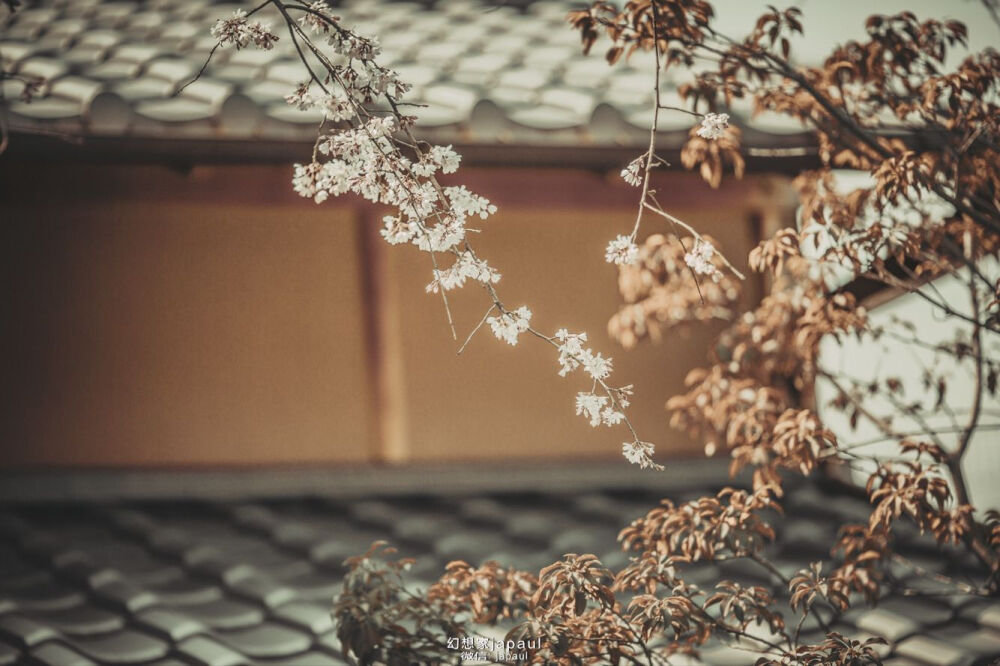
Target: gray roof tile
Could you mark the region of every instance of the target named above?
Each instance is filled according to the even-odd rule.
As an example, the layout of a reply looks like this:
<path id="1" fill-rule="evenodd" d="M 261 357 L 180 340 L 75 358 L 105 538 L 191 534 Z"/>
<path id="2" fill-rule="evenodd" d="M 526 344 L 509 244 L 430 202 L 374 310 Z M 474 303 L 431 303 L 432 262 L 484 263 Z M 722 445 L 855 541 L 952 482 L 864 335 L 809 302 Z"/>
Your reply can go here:
<path id="1" fill-rule="evenodd" d="M 235 137 L 246 136 L 252 133 L 260 122 L 263 114 L 255 102 L 248 96 L 241 94 L 233 94 L 228 96 L 223 103 L 218 115 L 223 134 L 228 137 Z"/>
<path id="2" fill-rule="evenodd" d="M 4 41 L 0 53 L 3 62 L 16 67 L 18 63 L 36 53 L 39 47 L 35 44 L 30 42 Z"/>
<path id="3" fill-rule="evenodd" d="M 296 60 L 288 60 L 275 63 L 269 66 L 266 71 L 266 78 L 270 80 L 287 84 L 287 92 L 291 92 L 292 88 L 302 82 L 309 78 L 307 70 L 301 62 Z"/>
<path id="4" fill-rule="evenodd" d="M 55 92 L 26 106 L 12 101 L 12 113 L 26 122 L 72 134 L 132 137 L 247 138 L 308 143 L 320 115 L 288 107 L 282 98 L 308 76 L 286 37 L 270 51 L 218 49 L 204 72 L 207 89 L 194 84 L 178 94 L 177 90 L 199 72 L 216 42 L 207 32 L 214 19 L 230 14 L 240 4 L 198 0 L 34 0 L 0 29 L 0 50 L 17 71 L 46 78 L 52 83 L 69 76 L 73 89 L 99 91 L 86 94 Z M 380 0 L 343 1 L 336 11 L 347 25 L 381 36 L 387 62 L 414 88 L 407 101 L 430 105 L 415 111 L 429 139 L 460 143 L 527 142 L 538 140 L 550 144 L 640 147 L 647 127 L 652 83 L 652 54 L 638 53 L 612 68 L 604 62 L 602 47 L 589 56 L 582 56 L 579 35 L 564 25 L 569 0 L 538 0 L 510 5 L 484 4 L 479 0 L 451 0 L 434 4 Z M 766 114 L 750 120 L 750 109 L 737 108 L 733 120 L 748 129 L 747 143 L 810 141 L 798 124 Z M 684 137 L 695 120 L 682 114 L 661 113 L 661 131 Z M 676 103 L 676 85 L 689 74 L 665 73 L 663 95 Z M 7 83 L 4 96 L 15 98 L 20 89 Z M 265 20 L 279 21 L 274 11 L 264 13 Z M 93 82 L 89 89 L 78 78 Z"/>
<path id="5" fill-rule="evenodd" d="M 614 85 L 619 75 L 612 76 L 613 71 L 604 60 L 599 58 L 576 55 L 566 60 L 563 66 L 563 80 L 570 85 L 585 85 L 592 88 L 603 87 L 606 83 Z M 646 76 L 647 88 L 651 87 Z"/>
<path id="6" fill-rule="evenodd" d="M 66 3 L 63 15 L 70 16 L 92 17 L 96 13 L 98 5 L 100 5 L 103 0 L 80 0 L 70 3 Z"/>
<path id="7" fill-rule="evenodd" d="M 203 102 L 211 106 L 216 110 L 221 109 L 222 104 L 233 94 L 234 87 L 227 83 L 211 79 L 206 77 L 203 77 L 186 85 L 181 93 L 181 99 L 186 98 Z"/>
<path id="8" fill-rule="evenodd" d="M 263 67 L 284 59 L 284 54 L 278 49 L 265 50 L 255 49 L 243 49 L 232 54 L 228 61 L 228 65 L 233 65 Z"/>
<path id="9" fill-rule="evenodd" d="M 341 657 L 328 612 L 343 572 L 342 557 L 362 552 L 373 539 L 391 537 L 418 558 L 413 581 L 426 583 L 439 576 L 446 560 L 458 556 L 475 562 L 494 557 L 522 569 L 537 570 L 567 550 L 594 551 L 611 567 L 623 566 L 627 554 L 614 549 L 614 535 L 620 526 L 649 509 L 661 495 L 633 490 L 603 491 L 589 486 L 580 494 L 488 495 L 398 498 L 373 495 L 364 500 L 250 500 L 238 505 L 200 507 L 193 513 L 187 504 L 158 503 L 156 511 L 116 509 L 95 511 L 105 524 L 81 524 L 66 508 L 46 507 L 39 518 L 52 532 L 39 532 L 30 525 L 41 509 L 25 510 L 25 517 L 0 513 L 0 528 L 12 545 L 0 549 L 0 583 L 5 587 L 25 578 L 25 564 L 9 563 L 30 556 L 55 572 L 48 588 L 18 593 L 16 603 L 40 602 L 33 610 L 0 610 L 0 644 L 15 650 L 57 646 L 97 663 L 148 663 L 168 642 L 173 656 L 195 663 L 327 663 L 315 655 Z M 971 621 L 950 620 L 951 606 L 904 598 L 889 598 L 878 609 L 880 617 L 861 607 L 844 617 L 860 627 L 839 624 L 834 628 L 855 639 L 878 633 L 896 637 L 896 641 L 880 651 L 889 656 L 885 663 L 950 664 L 986 663 L 1000 654 L 1000 635 Z M 125 576 L 130 584 L 111 597 L 99 585 L 97 598 L 118 607 L 115 611 L 99 611 L 78 593 L 71 604 L 51 605 L 69 586 L 54 582 L 71 572 L 95 572 L 115 558 L 124 566 L 143 555 L 150 561 L 162 557 L 178 563 L 182 577 L 160 584 L 141 586 L 132 572 Z M 791 488 L 788 508 L 793 525 L 816 523 L 817 530 L 787 529 L 777 541 L 828 532 L 845 519 L 836 512 L 847 500 L 820 490 L 796 503 L 797 490 Z M 759 569 L 699 562 L 681 567 L 684 579 L 708 585 L 724 575 L 761 582 Z M 701 655 L 704 664 L 747 664 L 748 654 L 709 646 Z M 806 559 L 785 557 L 775 560 L 786 575 L 806 565 Z M 973 620 L 989 620 L 990 601 L 982 601 L 969 611 Z M 923 542 L 901 547 L 906 557 L 917 557 Z M 810 623 L 804 628 L 811 639 L 823 633 Z M 120 542 L 134 545 L 127 557 L 120 557 Z M 153 597 L 155 604 L 135 604 L 142 597 Z M 125 628 L 114 617 L 128 617 Z"/>
<path id="10" fill-rule="evenodd" d="M 89 21 L 85 19 L 77 18 L 66 18 L 54 21 L 44 26 L 46 37 L 71 37 L 83 36 L 88 27 Z"/>
<path id="11" fill-rule="evenodd" d="M 447 41 L 439 41 L 424 45 L 417 50 L 414 55 L 414 59 L 418 62 L 434 67 L 447 67 L 462 56 L 466 48 L 466 44 L 458 43 Z"/>
<path id="12" fill-rule="evenodd" d="M 513 111 L 508 115 L 512 121 L 526 128 L 537 130 L 560 130 L 583 127 L 589 119 L 589 114 L 562 107 L 540 104 Z"/>
<path id="13" fill-rule="evenodd" d="M 0 666 L 7 666 L 18 663 L 21 655 L 20 651 L 11 646 L 1 643 L 0 644 Z"/>
<path id="14" fill-rule="evenodd" d="M 409 83 L 414 86 L 425 86 L 434 82 L 441 78 L 441 73 L 438 69 L 422 64 L 415 64 L 400 65 L 395 68 L 399 74 L 401 79 Z"/>
<path id="15" fill-rule="evenodd" d="M 209 637 L 196 636 L 181 642 L 178 646 L 178 652 L 187 659 L 200 666 L 241 666 L 247 663 L 246 658 L 238 652 L 232 650 L 216 640 Z"/>
<path id="16" fill-rule="evenodd" d="M 76 649 L 99 663 L 107 664 L 138 663 L 146 662 L 166 656 L 168 649 L 168 645 L 159 639 L 131 629 L 125 629 L 112 634 L 87 638 L 75 638 L 69 643 Z"/>
<path id="17" fill-rule="evenodd" d="M 962 607 L 959 614 L 962 618 L 976 623 L 982 626 L 993 630 L 1000 631 L 1000 601 L 992 600 L 985 600 L 972 603 Z"/>
<path id="18" fill-rule="evenodd" d="M 446 107 L 461 114 L 462 119 L 468 118 L 479 97 L 476 90 L 467 87 L 450 84 L 440 84 L 426 87 L 423 91 L 422 97 L 429 105 Z"/>
<path id="19" fill-rule="evenodd" d="M 515 69 L 508 69 L 502 72 L 498 78 L 498 85 L 502 87 L 519 88 L 529 90 L 539 90 L 547 85 L 551 82 L 552 78 L 550 74 L 542 70 L 522 67 Z"/>
<path id="20" fill-rule="evenodd" d="M 71 34 L 58 34 L 45 32 L 37 39 L 36 44 L 38 45 L 40 54 L 56 56 L 73 45 L 76 36 Z"/>
<path id="21" fill-rule="evenodd" d="M 900 656 L 912 659 L 933 666 L 970 666 L 975 660 L 975 656 L 955 645 L 923 636 L 914 636 L 900 642 L 896 645 L 895 652 Z"/>
<path id="22" fill-rule="evenodd" d="M 175 58 L 159 58 L 147 63 L 145 70 L 146 78 L 154 78 L 168 82 L 174 86 L 179 86 L 189 82 L 198 74 L 199 67 L 194 61 Z"/>
<path id="23" fill-rule="evenodd" d="M 1000 633 L 989 629 L 980 628 L 973 625 L 960 622 L 954 622 L 945 627 L 935 629 L 927 633 L 930 638 L 952 644 L 979 657 L 989 657 L 1000 653 Z"/>
<path id="24" fill-rule="evenodd" d="M 920 627 L 919 623 L 905 615 L 880 608 L 876 608 L 861 611 L 853 616 L 853 622 L 860 629 L 896 642 L 919 631 Z M 848 616 L 853 615 L 849 611 Z"/>
<path id="25" fill-rule="evenodd" d="M 123 99 L 131 103 L 169 97 L 177 87 L 169 81 L 161 79 L 147 77 L 141 79 L 119 83 L 114 87 L 114 91 Z"/>
<path id="26" fill-rule="evenodd" d="M 19 79 L 6 79 L 0 82 L 0 92 L 2 92 L 2 98 L 7 101 L 12 100 L 18 100 L 25 88 L 25 83 Z"/>
<path id="27" fill-rule="evenodd" d="M 514 110 L 518 109 L 530 104 L 534 104 L 538 96 L 538 91 L 539 90 L 500 84 L 490 90 L 487 94 L 487 100 L 493 103 L 501 109 Z M 501 117 L 497 120 L 503 120 Z"/>
<path id="28" fill-rule="evenodd" d="M 142 72 L 142 61 L 133 60 L 130 56 L 120 57 L 116 53 L 110 59 L 83 70 L 83 74 L 88 77 L 99 80 L 113 82 L 134 78 Z"/>
<path id="29" fill-rule="evenodd" d="M 19 74 L 45 78 L 50 83 L 69 72 L 70 68 L 66 62 L 54 58 L 46 57 L 36 56 L 25 59 L 21 62 L 17 70 Z"/>
<path id="30" fill-rule="evenodd" d="M 548 46 L 534 47 L 527 50 L 523 57 L 523 61 L 526 67 L 536 68 L 551 69 L 563 65 L 576 57 L 579 53 L 579 48 L 574 46 L 556 46 Z"/>
<path id="31" fill-rule="evenodd" d="M 204 33 L 195 22 L 174 22 L 167 25 L 160 34 L 159 39 L 164 42 L 170 40 L 187 40 L 194 39 L 203 35 Z"/>
<path id="32" fill-rule="evenodd" d="M 11 614 L 0 616 L 0 636 L 23 648 L 34 646 L 58 636 L 56 632 L 49 626 L 19 615 Z"/>
<path id="33" fill-rule="evenodd" d="M 63 52 L 62 57 L 65 61 L 72 66 L 74 70 L 82 66 L 94 64 L 104 61 L 107 54 L 107 49 L 97 46 L 79 45 L 79 44 Z"/>
<path id="34" fill-rule="evenodd" d="M 290 629 L 279 624 L 266 622 L 246 629 L 227 632 L 219 635 L 220 640 L 242 653 L 253 658 L 270 658 L 287 657 L 306 650 L 311 646 L 312 638 L 298 630 Z"/>
<path id="35" fill-rule="evenodd" d="M 139 31 L 151 31 L 156 30 L 167 24 L 168 20 L 165 13 L 157 11 L 140 11 L 131 15 L 128 20 L 127 27 L 132 35 Z"/>
<path id="36" fill-rule="evenodd" d="M 570 88 L 550 87 L 541 91 L 539 98 L 541 103 L 574 111 L 585 115 L 588 121 L 597 103 L 597 96 L 592 93 L 578 89 Z"/>
<path id="37" fill-rule="evenodd" d="M 251 84 L 243 88 L 242 92 L 248 98 L 261 107 L 265 107 L 272 103 L 279 102 L 283 103 L 284 96 L 287 95 L 289 90 L 287 85 L 273 80 L 266 80 Z"/>
<path id="38" fill-rule="evenodd" d="M 213 77 L 220 80 L 235 84 L 246 84 L 261 79 L 265 70 L 263 66 L 253 65 L 227 64 L 211 68 L 210 72 Z"/>
<path id="39" fill-rule="evenodd" d="M 87 104 L 102 91 L 103 87 L 101 83 L 87 78 L 75 76 L 66 76 L 55 81 L 50 87 L 49 92 L 54 96 L 61 97 L 81 102 Z"/>
<path id="40" fill-rule="evenodd" d="M 17 18 L 17 24 L 36 24 L 41 25 L 50 24 L 59 18 L 61 14 L 60 10 L 55 7 L 27 7 L 18 11 Z"/>
<path id="41" fill-rule="evenodd" d="M 755 115 L 751 115 L 744 121 L 747 126 L 753 129 L 771 134 L 780 135 L 790 135 L 807 133 L 809 129 L 806 125 L 786 115 L 768 111 L 765 111 Z"/>
<path id="42" fill-rule="evenodd" d="M 135 108 L 137 114 L 144 118 L 165 123 L 180 123 L 198 120 L 208 120 L 214 117 L 215 113 L 214 105 L 188 98 L 173 98 L 169 99 L 141 102 Z"/>
<path id="43" fill-rule="evenodd" d="M 16 115 L 37 120 L 58 120 L 75 118 L 82 115 L 82 105 L 77 101 L 47 97 L 49 98 L 36 99 L 29 103 L 21 102 L 15 102 L 10 105 L 11 112 Z"/>
<path id="44" fill-rule="evenodd" d="M 136 8 L 135 4 L 131 2 L 101 2 L 96 5 L 96 9 L 93 15 L 94 20 L 106 25 L 117 27 L 122 24 L 135 12 Z"/>
<path id="45" fill-rule="evenodd" d="M 509 34 L 495 35 L 490 35 L 482 46 L 482 50 L 487 53 L 502 53 L 520 56 L 523 52 L 527 50 L 531 41 L 528 35 L 508 33 Z"/>
<path id="46" fill-rule="evenodd" d="M 137 614 L 135 621 L 137 625 L 172 642 L 178 642 L 197 634 L 206 632 L 207 628 L 202 624 L 180 613 L 164 608 L 152 608 Z"/>
<path id="47" fill-rule="evenodd" d="M 313 128 L 323 119 L 323 113 L 315 109 L 303 110 L 290 106 L 283 101 L 278 103 L 270 105 L 265 109 L 265 116 L 281 122 L 297 125 L 303 125 Z"/>
<path id="48" fill-rule="evenodd" d="M 495 74 L 500 72 L 510 64 L 513 59 L 512 53 L 492 52 L 463 57 L 456 65 L 456 73 L 484 73 Z"/>
<path id="49" fill-rule="evenodd" d="M 273 612 L 274 617 L 283 622 L 318 635 L 331 631 L 334 627 L 328 608 L 313 603 L 303 602 L 293 602 L 279 607 Z"/>
<path id="50" fill-rule="evenodd" d="M 442 14 L 434 12 L 413 12 L 408 20 L 406 27 L 406 31 L 422 34 L 427 38 L 439 35 L 446 34 L 453 26 L 452 19 Z"/>
<path id="51" fill-rule="evenodd" d="M 42 645 L 32 650 L 31 654 L 33 662 L 45 666 L 97 666 L 95 662 L 83 656 L 83 655 L 63 644 L 50 642 Z"/>
<path id="52" fill-rule="evenodd" d="M 88 30 L 80 33 L 76 43 L 79 45 L 92 46 L 104 49 L 108 49 L 121 43 L 126 38 L 120 32 L 108 29 L 101 29 L 97 30 Z"/>

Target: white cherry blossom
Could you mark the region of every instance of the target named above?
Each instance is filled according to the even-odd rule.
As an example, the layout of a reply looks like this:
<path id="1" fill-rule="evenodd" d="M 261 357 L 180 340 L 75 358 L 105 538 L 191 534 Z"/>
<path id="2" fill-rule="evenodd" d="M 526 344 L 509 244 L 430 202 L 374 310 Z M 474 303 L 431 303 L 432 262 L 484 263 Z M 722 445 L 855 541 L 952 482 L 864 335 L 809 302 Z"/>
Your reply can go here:
<path id="1" fill-rule="evenodd" d="M 479 258 L 467 251 L 459 255 L 454 264 L 447 269 L 434 271 L 434 280 L 425 287 L 427 292 L 436 293 L 440 290 L 450 290 L 464 286 L 467 279 L 471 279 L 483 283 L 497 283 L 501 277 L 500 273 L 488 265 L 486 261 Z"/>
<path id="2" fill-rule="evenodd" d="M 664 469 L 663 467 L 654 462 L 651 457 L 655 450 L 651 443 L 636 440 L 631 442 L 624 442 L 622 446 L 622 451 L 624 456 L 630 463 L 638 465 L 642 468 Z"/>
<path id="3" fill-rule="evenodd" d="M 598 427 L 602 422 L 601 412 L 608 403 L 608 397 L 586 392 L 579 392 L 576 398 L 576 414 L 588 417 L 591 427 Z"/>
<path id="4" fill-rule="evenodd" d="M 582 363 L 585 371 L 595 380 L 601 380 L 605 379 L 611 374 L 612 368 L 612 358 L 603 358 L 600 353 L 592 354 L 588 348 L 583 356 Z"/>
<path id="5" fill-rule="evenodd" d="M 710 140 L 714 140 L 724 135 L 725 131 L 729 126 L 729 115 L 725 113 L 718 114 L 714 113 L 707 113 L 701 121 L 701 125 L 697 131 L 698 136 Z"/>
<path id="6" fill-rule="evenodd" d="M 627 184 L 634 186 L 640 186 L 643 181 L 641 173 L 645 156 L 640 156 L 632 161 L 621 171 L 620 175 Z"/>
<path id="7" fill-rule="evenodd" d="M 518 340 L 518 336 L 528 330 L 532 313 L 526 306 L 523 306 L 512 312 L 503 313 L 499 316 L 492 316 L 487 318 L 487 322 L 490 326 L 495 336 L 499 339 L 506 342 L 512 346 L 517 344 Z"/>
<path id="8" fill-rule="evenodd" d="M 606 249 L 605 257 L 607 262 L 619 265 L 630 265 L 635 263 L 638 257 L 638 247 L 630 236 L 624 235 L 619 235 L 614 240 L 610 241 Z"/>
<path id="9" fill-rule="evenodd" d="M 712 244 L 700 239 L 696 239 L 692 250 L 686 253 L 684 258 L 686 263 L 696 274 L 703 275 L 710 277 L 715 281 L 719 281 L 722 277 L 720 272 L 712 260 L 715 250 Z"/>
<path id="10" fill-rule="evenodd" d="M 269 24 L 260 22 L 249 22 L 247 13 L 241 9 L 236 9 L 231 17 L 217 20 L 210 30 L 211 36 L 217 40 L 220 46 L 224 47 L 232 45 L 238 50 L 245 48 L 251 44 L 260 49 L 270 50 L 279 37 L 271 32 Z"/>
<path id="11" fill-rule="evenodd" d="M 587 341 L 587 334 L 584 332 L 577 334 L 571 334 L 564 328 L 558 330 L 554 337 L 560 343 L 557 348 L 559 355 L 558 362 L 560 366 L 559 375 L 564 377 L 570 372 L 580 367 L 583 356 L 591 354 L 589 348 L 585 350 L 582 344 Z"/>

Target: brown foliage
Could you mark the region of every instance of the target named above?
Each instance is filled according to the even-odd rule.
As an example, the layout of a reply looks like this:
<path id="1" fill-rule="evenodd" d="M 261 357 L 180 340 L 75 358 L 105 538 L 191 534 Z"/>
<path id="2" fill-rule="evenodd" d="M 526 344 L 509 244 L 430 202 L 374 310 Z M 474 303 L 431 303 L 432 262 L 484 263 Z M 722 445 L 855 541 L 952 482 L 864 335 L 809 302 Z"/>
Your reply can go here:
<path id="1" fill-rule="evenodd" d="M 639 246 L 638 258 L 635 264 L 621 266 L 617 283 L 625 303 L 609 321 L 608 330 L 611 337 L 626 348 L 632 348 L 642 339 L 648 337 L 655 341 L 661 339 L 663 331 L 690 322 L 705 322 L 718 319 L 725 320 L 733 315 L 732 309 L 740 295 L 741 287 L 740 281 L 724 270 L 720 256 L 712 257 L 720 277 L 719 281 L 699 279 L 686 265 L 684 257 L 692 243 L 670 235 L 653 234 Z M 705 241 L 716 243 L 709 237 L 705 237 Z"/>
<path id="2" fill-rule="evenodd" d="M 657 54 L 657 69 L 688 69 L 696 60 L 712 62 L 680 87 L 692 113 L 721 110 L 738 98 L 749 98 L 755 110 L 781 113 L 805 124 L 816 136 L 819 165 L 794 179 L 801 203 L 797 225 L 764 240 L 750 255 L 750 266 L 770 277 L 771 292 L 749 312 L 734 313 L 739 283 L 727 273 L 718 282 L 698 281 L 684 261 L 686 249 L 676 237 L 653 235 L 640 246 L 638 265 L 620 267 L 619 286 L 625 303 L 609 324 L 610 333 L 627 348 L 685 322 L 729 319 L 705 367 L 689 373 L 686 392 L 667 401 L 671 425 L 705 441 L 707 453 L 726 450 L 733 474 L 752 469 L 752 490 L 732 489 L 677 505 L 666 500 L 622 530 L 619 538 L 631 559 L 618 573 L 608 570 L 592 555 L 568 555 L 533 576 L 488 563 L 479 568 L 454 562 L 425 596 L 400 593 L 394 568 L 372 570 L 371 557 L 355 560 L 335 610 L 345 646 L 364 663 L 376 656 L 390 663 L 418 662 L 435 649 L 429 627 L 452 629 L 457 617 L 487 623 L 509 618 L 519 623 L 507 637 L 542 639 L 529 662 L 541 664 L 660 664 L 664 655 L 694 650 L 712 637 L 749 642 L 762 653 L 758 665 L 877 664 L 876 639 L 859 642 L 830 631 L 816 644 L 802 644 L 766 590 L 721 580 L 708 591 L 684 580 L 684 567 L 693 561 L 744 559 L 776 575 L 763 547 L 772 539 L 784 473 L 807 475 L 834 465 L 867 471 L 870 519 L 841 529 L 828 558 L 786 579 L 793 613 L 841 612 L 862 599 L 875 604 L 888 585 L 898 583 L 889 566 L 908 564 L 894 552 L 895 533 L 904 522 L 930 534 L 940 545 L 968 547 L 989 573 L 974 584 L 936 579 L 964 594 L 996 594 L 1000 572 L 1000 513 L 974 513 L 960 465 L 983 415 L 978 397 L 955 430 L 958 445 L 947 447 L 926 417 L 946 409 L 947 376 L 934 366 L 924 369 L 923 385 L 936 399 L 914 400 L 898 377 L 863 381 L 823 366 L 820 344 L 850 337 L 927 348 L 972 372 L 976 394 L 997 392 L 998 363 L 989 346 L 1000 329 L 1000 280 L 981 273 L 982 259 L 1000 255 L 1000 109 L 992 100 L 1000 88 L 1000 55 L 993 48 L 967 57 L 952 71 L 944 71 L 945 55 L 966 43 L 966 27 L 954 21 L 920 20 L 910 12 L 868 18 L 865 39 L 843 43 L 818 67 L 799 67 L 791 62 L 791 35 L 802 32 L 799 9 L 768 10 L 740 40 L 716 33 L 711 4 L 702 0 L 628 0 L 621 9 L 601 1 L 568 15 L 588 51 L 604 36 L 611 65 L 640 48 Z M 916 295 L 970 328 L 952 341 L 924 341 L 917 323 L 874 327 L 865 310 L 840 284 L 858 278 Z M 713 139 L 693 129 L 682 151 L 682 163 L 717 188 L 728 170 L 740 177 L 744 169 L 739 128 L 728 126 Z M 869 455 L 863 442 L 841 442 L 823 422 L 811 396 L 818 380 L 832 384 L 836 398 L 827 407 L 845 412 L 852 427 L 865 420 L 898 449 L 897 460 Z M 968 285 L 972 314 L 965 314 L 927 288 L 928 280 L 951 275 Z M 867 171 L 869 184 L 840 192 L 834 167 Z M 896 426 L 901 415 L 921 426 L 916 434 Z M 766 629 L 774 640 L 747 635 L 754 626 Z"/>

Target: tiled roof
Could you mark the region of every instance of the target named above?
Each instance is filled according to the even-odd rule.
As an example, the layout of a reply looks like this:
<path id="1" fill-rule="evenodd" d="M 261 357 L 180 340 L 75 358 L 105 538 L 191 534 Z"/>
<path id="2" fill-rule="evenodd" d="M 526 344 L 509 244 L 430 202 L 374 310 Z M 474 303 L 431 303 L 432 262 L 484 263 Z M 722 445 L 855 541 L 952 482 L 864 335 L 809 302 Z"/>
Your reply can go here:
<path id="1" fill-rule="evenodd" d="M 616 531 L 658 503 L 663 493 L 631 487 L 589 486 L 573 490 L 455 494 L 425 491 L 407 495 L 243 500 L 230 502 L 184 501 L 19 504 L 0 507 L 0 664 L 272 664 L 314 666 L 344 664 L 329 614 L 331 598 L 338 592 L 345 557 L 363 552 L 374 539 L 388 539 L 417 560 L 410 579 L 416 584 L 435 580 L 449 560 L 496 560 L 525 569 L 538 569 L 567 552 L 594 552 L 610 567 L 619 568 L 626 560 L 615 541 Z M 836 620 L 833 629 L 850 636 L 882 635 L 889 640 L 886 664 L 973 666 L 1000 657 L 1000 601 L 943 596 L 905 597 L 891 593 L 874 609 L 861 605 Z M 826 548 L 841 525 L 863 519 L 870 507 L 864 499 L 812 485 L 799 485 L 787 497 L 788 516 L 778 521 L 779 537 L 768 554 L 785 577 L 826 554 Z M 961 578 L 978 574 L 977 564 L 956 551 L 944 553 L 903 524 L 898 534 L 898 552 L 927 570 Z M 787 603 L 787 586 L 747 561 L 683 565 L 682 576 L 703 586 L 725 579 L 767 587 Z M 753 654 L 712 642 L 692 664 L 752 664 Z M 672 499 L 681 501 L 716 489 L 690 486 L 673 490 Z M 822 640 L 817 621 L 810 615 L 802 626 L 803 640 Z"/>
<path id="2" fill-rule="evenodd" d="M 0 54 L 15 72 L 45 77 L 48 81 L 41 98 L 27 103 L 18 100 L 21 84 L 12 80 L 3 83 L 12 126 L 102 139 L 117 138 L 237 142 L 258 147 L 273 141 L 294 145 L 313 141 L 318 116 L 290 107 L 283 98 L 306 75 L 287 36 L 272 51 L 219 49 L 201 79 L 178 92 L 200 70 L 215 42 L 207 32 L 214 19 L 229 15 L 237 5 L 200 0 L 35 0 L 16 12 L 0 30 Z M 447 0 L 435 4 L 368 0 L 345 3 L 336 9 L 346 25 L 381 38 L 384 54 L 380 61 L 398 70 L 402 78 L 415 86 L 408 100 L 428 106 L 416 110 L 423 138 L 457 144 L 490 146 L 500 144 L 588 147 L 632 147 L 647 141 L 651 98 L 651 64 L 647 54 L 638 54 L 628 63 L 609 68 L 599 47 L 591 56 L 582 56 L 579 38 L 564 20 L 571 3 L 547 1 L 485 4 L 472 0 Z M 801 125 L 774 115 L 750 120 L 746 109 L 733 110 L 749 145 L 780 146 L 807 144 Z M 686 137 L 691 120 L 679 114 L 664 114 L 665 147 L 676 146 Z M 665 104 L 677 94 L 668 77 Z"/>

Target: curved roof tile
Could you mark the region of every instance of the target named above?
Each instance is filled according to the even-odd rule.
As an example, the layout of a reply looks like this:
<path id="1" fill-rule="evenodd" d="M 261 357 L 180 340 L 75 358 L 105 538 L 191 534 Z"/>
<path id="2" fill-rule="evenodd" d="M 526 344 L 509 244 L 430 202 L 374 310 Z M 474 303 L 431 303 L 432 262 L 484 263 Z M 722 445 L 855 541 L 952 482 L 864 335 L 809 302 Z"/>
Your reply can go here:
<path id="1" fill-rule="evenodd" d="M 214 19 L 231 14 L 240 4 L 190 0 L 25 0 L 26 5 L 0 27 L 0 53 L 15 72 L 47 78 L 49 91 L 29 105 L 15 101 L 21 85 L 7 80 L 3 90 L 14 115 L 37 124 L 58 123 L 62 132 L 137 137 L 245 138 L 307 141 L 321 115 L 289 107 L 282 98 L 308 76 L 289 39 L 281 39 L 272 51 L 217 49 L 201 80 L 180 89 L 197 75 L 216 42 L 207 32 Z M 447 0 L 434 3 L 381 0 L 345 0 L 335 10 L 345 23 L 381 37 L 387 62 L 415 87 L 407 101 L 429 105 L 415 110 L 427 135 L 448 142 L 493 144 L 498 142 L 640 147 L 646 139 L 652 96 L 652 54 L 635 52 L 628 61 L 608 67 L 600 44 L 591 55 L 582 55 L 579 36 L 563 23 L 571 0 L 526 0 L 499 5 L 485 0 Z M 746 128 L 745 141 L 763 147 L 809 144 L 806 127 L 775 114 L 753 115 L 737 103 L 731 111 L 735 122 Z M 661 113 L 661 130 L 683 141 L 695 119 L 683 114 Z M 671 68 L 662 75 L 664 104 L 681 105 L 676 89 L 691 73 Z M 276 22 L 281 18 L 264 10 L 265 20 Z"/>

